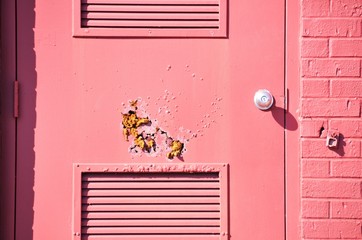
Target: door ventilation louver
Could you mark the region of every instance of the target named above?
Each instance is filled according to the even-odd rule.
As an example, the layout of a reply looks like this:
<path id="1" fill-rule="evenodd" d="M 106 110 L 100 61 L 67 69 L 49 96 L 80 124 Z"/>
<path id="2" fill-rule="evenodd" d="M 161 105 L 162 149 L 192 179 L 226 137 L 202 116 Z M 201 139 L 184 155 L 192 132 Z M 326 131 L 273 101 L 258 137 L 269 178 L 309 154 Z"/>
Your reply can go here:
<path id="1" fill-rule="evenodd" d="M 74 0 L 74 36 L 146 36 L 151 37 L 156 36 L 203 37 L 221 37 L 226 35 L 226 4 L 227 0 Z"/>
<path id="2" fill-rule="evenodd" d="M 75 203 L 80 205 L 75 207 L 75 217 L 79 215 L 79 225 L 75 224 L 74 239 L 98 240 L 105 239 L 153 239 L 188 240 L 192 239 L 205 240 L 227 239 L 227 206 L 226 202 L 227 196 L 226 176 L 226 167 L 222 167 L 221 171 L 199 172 L 179 172 L 175 171 L 167 172 L 113 172 L 107 171 L 106 173 L 89 171 L 79 174 L 81 181 L 78 191 L 80 199 L 75 193 Z"/>

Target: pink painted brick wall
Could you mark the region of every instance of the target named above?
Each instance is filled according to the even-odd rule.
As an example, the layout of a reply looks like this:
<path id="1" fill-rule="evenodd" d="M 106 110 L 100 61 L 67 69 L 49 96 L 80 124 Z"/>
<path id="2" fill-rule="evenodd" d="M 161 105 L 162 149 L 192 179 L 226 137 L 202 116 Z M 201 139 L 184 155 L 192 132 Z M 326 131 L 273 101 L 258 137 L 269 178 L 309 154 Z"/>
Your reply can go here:
<path id="1" fill-rule="evenodd" d="M 355 239 L 362 240 L 362 155 L 361 151 L 362 135 L 362 120 L 361 116 L 362 86 L 361 64 L 362 60 L 362 0 L 301 0 L 302 17 L 301 22 L 301 74 L 300 129 L 301 139 L 300 143 L 301 155 L 301 239 L 306 240 L 322 240 Z M 340 135 L 338 148 L 327 148 L 326 143 L 327 131 L 338 131 Z"/>

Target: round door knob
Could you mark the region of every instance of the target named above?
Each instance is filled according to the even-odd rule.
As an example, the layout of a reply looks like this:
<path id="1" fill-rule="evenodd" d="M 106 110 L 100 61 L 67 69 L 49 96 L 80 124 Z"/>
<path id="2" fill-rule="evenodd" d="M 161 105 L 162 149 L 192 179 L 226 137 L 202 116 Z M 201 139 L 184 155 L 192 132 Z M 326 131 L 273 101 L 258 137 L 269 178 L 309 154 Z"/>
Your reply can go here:
<path id="1" fill-rule="evenodd" d="M 254 96 L 254 102 L 256 107 L 261 110 L 267 110 L 271 108 L 273 106 L 274 100 L 272 95 L 268 90 L 264 89 L 261 89 L 257 91 Z"/>

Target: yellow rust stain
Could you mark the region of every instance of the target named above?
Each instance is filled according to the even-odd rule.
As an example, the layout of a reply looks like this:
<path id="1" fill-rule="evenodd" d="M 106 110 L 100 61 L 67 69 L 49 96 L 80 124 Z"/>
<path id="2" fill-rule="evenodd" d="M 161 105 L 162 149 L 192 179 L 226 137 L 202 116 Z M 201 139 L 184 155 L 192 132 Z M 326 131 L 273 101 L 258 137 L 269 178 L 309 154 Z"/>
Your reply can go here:
<path id="1" fill-rule="evenodd" d="M 138 128 L 144 125 L 151 124 L 149 117 L 144 118 L 140 118 L 137 114 L 137 100 L 129 101 L 130 107 L 134 110 L 129 110 L 128 113 L 122 114 L 123 116 L 122 122 L 123 128 L 123 134 L 126 141 L 129 141 L 129 137 L 132 136 L 133 138 L 134 144 L 133 148 L 139 147 L 142 151 L 150 153 L 152 150 L 156 152 L 156 143 L 155 138 L 157 134 L 165 134 L 167 137 L 167 132 L 162 131 L 159 127 L 155 127 L 155 132 L 151 134 L 146 134 L 143 132 L 139 133 L 139 129 Z M 166 144 L 171 150 L 166 155 L 168 159 L 172 159 L 175 157 L 180 157 L 184 148 L 184 144 L 181 141 L 172 139 L 173 138 L 168 137 Z"/>
<path id="2" fill-rule="evenodd" d="M 175 157 L 180 157 L 184 146 L 184 144 L 178 140 L 172 140 L 171 145 L 170 143 L 171 151 L 167 153 L 167 158 L 172 159 Z"/>
<path id="3" fill-rule="evenodd" d="M 139 135 L 138 132 L 137 128 L 141 126 L 149 123 L 151 121 L 147 118 L 140 118 L 137 116 L 135 111 L 130 111 L 126 114 L 123 114 L 123 118 L 122 122 L 123 126 L 123 134 L 125 138 L 126 142 L 127 141 L 129 140 L 129 136 L 131 135 L 136 138 Z"/>

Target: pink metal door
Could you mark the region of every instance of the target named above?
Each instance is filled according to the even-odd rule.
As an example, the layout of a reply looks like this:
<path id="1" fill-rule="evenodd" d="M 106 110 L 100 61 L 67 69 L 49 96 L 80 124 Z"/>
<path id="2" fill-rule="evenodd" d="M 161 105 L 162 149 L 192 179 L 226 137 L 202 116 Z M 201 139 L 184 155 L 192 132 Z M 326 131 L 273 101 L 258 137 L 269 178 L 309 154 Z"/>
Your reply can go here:
<path id="1" fill-rule="evenodd" d="M 229 0 L 227 9 L 218 21 L 223 25 L 222 31 L 212 30 L 203 31 L 192 26 L 179 32 L 181 21 L 169 22 L 174 29 L 165 26 L 165 31 L 158 32 L 157 27 L 151 28 L 134 27 L 120 32 L 108 30 L 116 27 L 112 25 L 99 32 L 85 29 L 80 35 L 78 24 L 80 15 L 88 17 L 87 13 L 73 12 L 72 8 L 85 10 L 87 4 L 91 5 L 92 1 L 77 1 L 19 0 L 17 6 L 17 72 L 21 91 L 18 130 L 16 205 L 16 239 L 54 240 L 77 239 L 82 234 L 73 232 L 76 219 L 74 190 L 79 184 L 73 174 L 74 166 L 116 166 L 154 164 L 161 166 L 197 166 L 193 171 L 215 164 L 227 164 L 229 169 L 228 178 L 223 190 L 228 192 L 227 210 L 223 209 L 228 221 L 227 231 L 220 233 L 216 239 L 284 239 L 284 23 L 284 0 L 263 1 Z M 270 111 L 262 111 L 256 108 L 253 102 L 254 93 L 259 89 L 268 89 L 274 96 L 275 104 Z M 157 231 L 143 239 L 185 239 L 215 239 L 213 235 L 208 237 L 189 234 L 176 236 L 159 235 Z M 143 7 L 161 7 L 167 2 L 146 0 Z M 166 5 L 189 6 L 193 1 L 185 1 L 185 5 L 180 1 L 170 1 Z M 196 5 L 214 8 L 214 1 L 202 1 Z M 125 238 L 119 235 L 113 239 L 138 239 L 137 235 Z M 137 121 L 126 125 L 132 114 Z M 114 0 L 109 5 L 122 4 L 121 0 Z M 93 1 L 94 9 L 103 2 Z M 220 8 L 226 6 L 227 1 L 220 1 Z M 87 24 L 101 24 L 84 19 Z M 139 24 L 132 20 L 125 24 Z M 169 10 L 170 19 L 173 12 Z"/>

